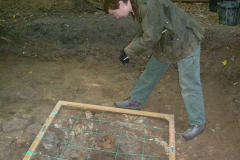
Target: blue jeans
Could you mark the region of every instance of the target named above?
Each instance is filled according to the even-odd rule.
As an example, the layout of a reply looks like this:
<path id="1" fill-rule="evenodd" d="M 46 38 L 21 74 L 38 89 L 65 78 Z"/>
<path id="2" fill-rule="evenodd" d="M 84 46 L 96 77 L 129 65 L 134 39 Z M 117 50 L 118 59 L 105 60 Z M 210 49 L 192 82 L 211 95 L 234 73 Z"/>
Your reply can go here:
<path id="1" fill-rule="evenodd" d="M 181 93 L 187 113 L 190 125 L 201 125 L 205 124 L 205 119 L 204 106 L 202 90 L 201 82 L 200 77 L 200 45 L 196 50 L 185 58 L 177 62 L 178 68 L 179 78 L 179 82 L 182 89 Z M 172 63 L 159 62 L 153 55 L 149 61 L 144 71 L 137 82 L 132 90 L 129 95 L 132 99 L 142 104 L 144 104 L 155 87 L 159 80 L 167 69 Z"/>

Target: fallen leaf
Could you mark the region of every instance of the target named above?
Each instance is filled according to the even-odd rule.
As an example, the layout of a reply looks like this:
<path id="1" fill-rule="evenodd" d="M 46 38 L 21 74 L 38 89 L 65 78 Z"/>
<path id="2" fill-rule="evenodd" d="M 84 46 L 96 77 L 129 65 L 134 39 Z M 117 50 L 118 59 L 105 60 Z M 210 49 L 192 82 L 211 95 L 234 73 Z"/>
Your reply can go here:
<path id="1" fill-rule="evenodd" d="M 222 61 L 222 63 L 224 66 L 227 65 L 227 60 L 223 60 L 225 61 Z"/>
<path id="2" fill-rule="evenodd" d="M 117 88 L 116 91 L 119 92 L 120 90 L 121 89 Z"/>
<path id="3" fill-rule="evenodd" d="M 29 74 L 32 74 L 33 72 L 34 71 L 30 71 Z"/>
<path id="4" fill-rule="evenodd" d="M 167 94 L 165 94 L 161 97 L 163 98 L 167 97 Z"/>
<path id="5" fill-rule="evenodd" d="M 234 61 L 235 56 L 233 56 L 229 59 L 232 61 Z"/>

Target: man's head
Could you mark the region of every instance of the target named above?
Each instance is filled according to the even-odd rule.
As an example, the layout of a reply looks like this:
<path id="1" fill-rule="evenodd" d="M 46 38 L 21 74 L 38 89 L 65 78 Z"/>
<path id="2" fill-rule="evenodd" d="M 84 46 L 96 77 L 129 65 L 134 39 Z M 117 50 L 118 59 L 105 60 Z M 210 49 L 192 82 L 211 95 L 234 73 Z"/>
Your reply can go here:
<path id="1" fill-rule="evenodd" d="M 118 20 L 118 18 L 127 17 L 132 10 L 133 10 L 132 7 L 130 0 L 105 0 L 104 3 L 104 9 L 105 13 L 114 15 Z"/>

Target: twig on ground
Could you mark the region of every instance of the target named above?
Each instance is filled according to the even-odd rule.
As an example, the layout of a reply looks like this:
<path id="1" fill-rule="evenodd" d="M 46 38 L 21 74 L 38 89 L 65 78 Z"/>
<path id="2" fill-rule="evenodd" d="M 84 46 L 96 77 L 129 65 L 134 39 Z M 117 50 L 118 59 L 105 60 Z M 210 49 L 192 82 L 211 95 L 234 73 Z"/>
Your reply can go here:
<path id="1" fill-rule="evenodd" d="M 9 47 L 9 43 L 12 42 L 12 41 L 4 37 L 0 37 L 0 39 L 2 39 L 8 42 L 8 49 Z"/>

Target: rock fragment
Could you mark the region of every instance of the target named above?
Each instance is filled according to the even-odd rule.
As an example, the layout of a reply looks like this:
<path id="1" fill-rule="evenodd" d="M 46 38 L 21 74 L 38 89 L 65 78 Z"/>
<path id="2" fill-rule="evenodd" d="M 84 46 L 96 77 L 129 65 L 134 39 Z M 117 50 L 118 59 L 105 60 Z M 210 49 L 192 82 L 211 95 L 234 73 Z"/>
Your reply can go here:
<path id="1" fill-rule="evenodd" d="M 14 131 L 19 130 L 27 126 L 28 124 L 29 126 L 29 121 L 27 120 L 14 117 L 12 121 L 3 123 L 3 131 L 6 132 L 10 132 Z"/>
<path id="2" fill-rule="evenodd" d="M 33 124 L 29 126 L 28 126 L 26 130 L 26 132 L 30 134 L 35 134 L 36 136 L 42 127 L 42 125 L 40 124 Z"/>
<path id="3" fill-rule="evenodd" d="M 85 113 L 87 119 L 93 119 L 94 118 L 92 113 L 91 113 L 88 109 Z"/>
<path id="4" fill-rule="evenodd" d="M 56 152 L 57 150 L 57 143 L 55 142 L 59 141 L 55 133 L 50 131 L 47 131 L 44 137 L 44 139 L 42 139 L 40 143 L 44 148 L 50 152 Z"/>

